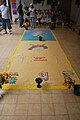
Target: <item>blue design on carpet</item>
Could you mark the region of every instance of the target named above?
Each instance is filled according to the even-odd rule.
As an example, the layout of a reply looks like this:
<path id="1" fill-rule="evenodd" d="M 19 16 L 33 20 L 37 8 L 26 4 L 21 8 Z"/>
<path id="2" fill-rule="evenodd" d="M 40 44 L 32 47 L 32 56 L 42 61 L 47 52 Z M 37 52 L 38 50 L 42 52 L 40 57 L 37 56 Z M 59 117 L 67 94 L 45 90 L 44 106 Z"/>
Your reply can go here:
<path id="1" fill-rule="evenodd" d="M 37 40 L 35 41 L 39 41 L 39 36 L 42 36 L 42 40 L 45 41 L 55 41 L 56 39 L 55 38 L 50 30 L 27 30 L 24 34 L 23 39 L 22 37 L 22 41 L 29 41 L 29 40 L 34 41 Z"/>

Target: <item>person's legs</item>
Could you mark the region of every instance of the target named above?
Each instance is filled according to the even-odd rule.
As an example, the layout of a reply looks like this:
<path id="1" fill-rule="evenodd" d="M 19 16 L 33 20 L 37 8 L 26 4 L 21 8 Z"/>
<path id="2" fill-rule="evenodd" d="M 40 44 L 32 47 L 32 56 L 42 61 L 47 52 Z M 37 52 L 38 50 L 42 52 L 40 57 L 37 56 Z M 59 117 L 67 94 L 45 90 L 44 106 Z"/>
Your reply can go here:
<path id="1" fill-rule="evenodd" d="M 21 28 L 22 27 L 21 24 L 21 15 L 19 15 L 19 27 Z"/>
<path id="2" fill-rule="evenodd" d="M 6 20 L 9 31 L 10 34 L 12 34 L 11 28 L 13 28 L 11 26 L 10 19 L 8 19 Z"/>
<path id="3" fill-rule="evenodd" d="M 19 17 L 19 27 L 21 28 L 24 20 L 23 19 L 23 18 L 20 14 Z"/>
<path id="4" fill-rule="evenodd" d="M 30 26 L 32 29 L 32 16 L 30 19 Z"/>
<path id="5" fill-rule="evenodd" d="M 32 17 L 32 28 L 35 28 L 35 19 L 36 18 Z"/>
<path id="6" fill-rule="evenodd" d="M 7 24 L 9 31 L 12 27 L 11 26 L 10 19 L 7 19 Z"/>
<path id="7" fill-rule="evenodd" d="M 5 34 L 7 34 L 6 27 L 6 19 L 3 19 L 2 17 L 3 29 L 5 30 L 4 33 Z"/>
<path id="8" fill-rule="evenodd" d="M 38 18 L 38 26 L 42 25 L 41 24 L 41 18 Z"/>

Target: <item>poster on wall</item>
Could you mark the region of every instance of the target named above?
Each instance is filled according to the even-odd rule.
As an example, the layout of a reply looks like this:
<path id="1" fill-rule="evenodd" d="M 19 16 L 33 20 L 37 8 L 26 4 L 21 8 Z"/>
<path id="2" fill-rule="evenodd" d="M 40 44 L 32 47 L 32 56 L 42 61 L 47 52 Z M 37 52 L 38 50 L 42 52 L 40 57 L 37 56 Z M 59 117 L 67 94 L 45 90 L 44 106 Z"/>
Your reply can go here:
<path id="1" fill-rule="evenodd" d="M 12 11 L 15 16 L 17 13 L 16 1 L 17 0 L 12 0 Z"/>

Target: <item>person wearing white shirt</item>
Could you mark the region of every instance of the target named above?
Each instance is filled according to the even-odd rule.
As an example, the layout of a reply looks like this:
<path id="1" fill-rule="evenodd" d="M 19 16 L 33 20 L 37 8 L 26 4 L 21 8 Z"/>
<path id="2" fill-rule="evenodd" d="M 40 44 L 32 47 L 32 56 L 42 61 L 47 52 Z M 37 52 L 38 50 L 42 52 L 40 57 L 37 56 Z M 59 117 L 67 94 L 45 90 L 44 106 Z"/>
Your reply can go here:
<path id="1" fill-rule="evenodd" d="M 5 30 L 4 33 L 7 34 L 7 30 L 6 25 L 7 24 L 9 31 L 10 35 L 12 33 L 11 29 L 10 18 L 9 9 L 7 5 L 6 7 L 6 0 L 3 0 L 2 3 L 2 5 L 0 7 L 0 11 L 2 16 L 3 28 Z"/>
<path id="2" fill-rule="evenodd" d="M 31 3 L 29 8 L 30 16 L 30 26 L 31 28 L 35 28 L 35 9 L 32 3 Z"/>

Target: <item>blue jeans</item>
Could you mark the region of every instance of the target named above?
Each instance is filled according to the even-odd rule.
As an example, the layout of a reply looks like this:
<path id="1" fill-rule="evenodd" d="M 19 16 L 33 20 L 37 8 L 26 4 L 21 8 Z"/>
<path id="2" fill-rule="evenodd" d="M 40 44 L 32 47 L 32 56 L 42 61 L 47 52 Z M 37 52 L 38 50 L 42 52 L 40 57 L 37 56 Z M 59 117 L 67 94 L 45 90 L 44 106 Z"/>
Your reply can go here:
<path id="1" fill-rule="evenodd" d="M 22 15 L 19 15 L 19 27 L 23 27 L 22 26 L 24 20 Z"/>
<path id="2" fill-rule="evenodd" d="M 35 28 L 35 17 L 30 17 L 30 26 L 31 28 Z"/>
<path id="3" fill-rule="evenodd" d="M 10 19 L 6 19 L 2 18 L 3 25 L 3 29 L 7 30 L 6 29 L 6 23 L 7 25 L 9 30 L 12 28 L 10 23 Z"/>

